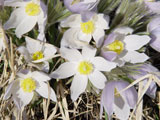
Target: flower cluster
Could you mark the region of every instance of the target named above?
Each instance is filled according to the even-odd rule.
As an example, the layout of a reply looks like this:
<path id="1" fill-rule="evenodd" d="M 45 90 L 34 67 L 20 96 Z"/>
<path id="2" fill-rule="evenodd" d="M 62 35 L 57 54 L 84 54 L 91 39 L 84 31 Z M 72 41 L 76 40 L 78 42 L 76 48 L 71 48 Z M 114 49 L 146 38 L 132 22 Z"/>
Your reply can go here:
<path id="1" fill-rule="evenodd" d="M 111 119 L 113 113 L 121 120 L 128 120 L 130 113 L 130 109 L 134 109 L 138 100 L 138 92 L 134 85 L 123 92 L 122 90 L 131 84 L 131 82 L 148 74 L 159 72 L 160 71 L 147 61 L 150 59 L 149 54 L 145 51 L 149 45 L 158 52 L 160 52 L 160 26 L 159 7 L 156 7 L 160 4 L 159 2 L 146 0 L 146 1 L 135 0 L 128 3 L 128 7 L 137 4 L 139 7 L 144 6 L 148 13 L 142 15 L 136 16 L 126 12 L 127 7 L 124 15 L 127 20 L 123 19 L 120 15 L 123 10 L 121 9 L 127 0 L 115 4 L 114 9 L 107 9 L 107 5 L 111 2 L 108 0 L 66 0 L 60 1 L 56 0 L 52 4 L 49 0 L 47 5 L 45 4 L 46 0 L 5 0 L 5 1 L 0 2 L 5 8 L 14 8 L 8 20 L 2 25 L 0 25 L 0 52 L 10 49 L 8 45 L 12 43 L 8 39 L 9 37 L 24 42 L 20 44 L 15 44 L 16 48 L 15 53 L 19 57 L 22 64 L 11 68 L 15 70 L 14 75 L 14 79 L 9 78 L 9 84 L 5 91 L 4 100 L 8 99 L 11 97 L 18 109 L 21 110 L 33 100 L 33 98 L 37 93 L 44 98 L 49 99 L 55 102 L 60 101 L 56 96 L 55 91 L 60 81 L 70 88 L 70 96 L 73 103 L 78 99 L 80 95 L 86 91 L 91 92 L 90 88 L 101 96 L 100 103 L 100 119 L 103 115 L 103 110 L 108 115 L 108 119 Z M 146 92 L 147 95 L 154 99 L 157 88 L 156 84 L 153 80 Z M 154 16 L 152 20 L 148 20 L 147 24 L 140 22 L 143 18 L 145 19 L 147 15 Z M 60 4 L 64 11 L 56 11 Z M 146 27 L 148 30 L 141 30 L 140 27 Z M 148 80 L 148 79 L 144 79 L 144 87 Z M 49 19 L 56 20 L 49 24 Z M 114 18 L 110 13 L 115 12 Z M 54 11 L 55 16 L 50 16 Z M 66 81 L 71 81 L 71 84 L 66 83 Z M 57 83 L 55 88 L 52 83 Z M 156 74 L 157 78 L 160 78 L 159 74 Z M 135 24 L 143 26 L 137 27 Z M 63 17 L 61 18 L 61 13 Z"/>

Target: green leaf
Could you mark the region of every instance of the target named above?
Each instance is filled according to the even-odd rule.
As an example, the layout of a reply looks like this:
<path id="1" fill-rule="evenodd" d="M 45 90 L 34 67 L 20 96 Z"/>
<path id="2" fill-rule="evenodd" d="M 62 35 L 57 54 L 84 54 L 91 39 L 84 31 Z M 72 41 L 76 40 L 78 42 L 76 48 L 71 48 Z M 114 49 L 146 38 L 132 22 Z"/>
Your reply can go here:
<path id="1" fill-rule="evenodd" d="M 106 112 L 105 113 L 105 120 L 108 120 L 108 116 Z"/>
<path id="2" fill-rule="evenodd" d="M 63 3 L 59 0 L 49 0 L 48 3 L 48 21 L 47 19 L 48 23 L 47 21 L 47 27 L 49 27 L 54 24 L 58 22 L 59 22 L 67 17 L 72 13 L 68 11 L 63 5 Z"/>

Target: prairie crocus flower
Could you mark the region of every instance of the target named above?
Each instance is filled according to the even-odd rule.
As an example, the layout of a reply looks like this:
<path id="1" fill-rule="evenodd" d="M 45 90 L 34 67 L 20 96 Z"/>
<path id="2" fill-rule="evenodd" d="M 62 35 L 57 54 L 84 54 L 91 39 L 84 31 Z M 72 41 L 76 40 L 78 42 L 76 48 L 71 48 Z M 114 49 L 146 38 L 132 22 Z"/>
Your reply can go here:
<path id="1" fill-rule="evenodd" d="M 144 64 L 135 70 L 132 71 L 137 71 L 137 73 L 133 73 L 129 74 L 129 77 L 135 80 L 140 78 L 148 74 L 152 74 L 156 75 L 160 80 L 160 75 L 158 75 L 155 73 L 160 71 L 159 70 L 153 66 L 149 64 Z M 146 92 L 147 95 L 154 99 L 156 95 L 156 93 L 157 87 L 155 82 L 153 81 L 152 81 L 147 91 Z M 146 79 L 142 82 L 144 82 L 144 86 L 145 86 L 148 80 L 149 79 Z"/>
<path id="2" fill-rule="evenodd" d="M 74 14 L 68 17 L 68 18 L 61 22 L 61 27 L 69 27 L 69 28 L 64 34 L 61 43 L 61 47 L 79 48 L 81 48 L 84 46 L 88 45 L 92 38 L 92 36 L 95 41 L 97 46 L 100 46 L 102 43 L 103 42 L 105 33 L 104 30 L 109 29 L 108 25 L 109 23 L 109 18 L 108 16 L 106 17 L 105 18 L 103 14 L 98 14 L 90 12 L 85 12 L 87 13 L 83 13 L 83 15 L 79 14 Z"/>
<path id="3" fill-rule="evenodd" d="M 97 6 L 99 2 L 99 0 L 82 0 L 84 1 L 80 0 L 64 0 L 64 4 L 71 12 L 76 13 L 80 13 L 84 11 L 90 11 L 94 10 L 95 11 Z"/>
<path id="4" fill-rule="evenodd" d="M 96 51 L 96 49 L 86 47 L 82 49 L 82 55 L 78 50 L 74 49 L 61 48 L 61 53 L 62 57 L 69 61 L 62 64 L 61 64 L 59 68 L 53 72 L 52 72 L 50 76 L 53 78 L 63 79 L 74 75 L 74 77 L 71 86 L 71 98 L 74 102 L 82 92 L 84 92 L 87 86 L 88 80 L 89 79 L 94 86 L 99 89 L 103 89 L 105 85 L 106 80 L 107 80 L 105 76 L 100 71 L 109 71 L 116 67 L 116 64 L 112 62 L 106 61 L 104 58 L 100 57 L 95 57 Z"/>
<path id="5" fill-rule="evenodd" d="M 38 68 L 40 70 L 44 70 L 42 71 L 48 72 L 49 70 L 49 64 L 47 60 L 52 59 L 55 55 L 56 51 L 57 51 L 55 46 L 51 45 L 52 44 L 44 43 L 44 42 L 32 39 L 32 38 L 27 37 L 25 38 L 26 42 L 26 47 L 22 46 L 19 47 L 18 50 L 24 57 L 26 61 L 26 62 L 30 63 L 34 66 Z"/>
<path id="6" fill-rule="evenodd" d="M 19 37 L 19 38 L 24 34 L 32 30 L 36 24 L 37 22 L 38 24 L 40 33 L 41 33 L 41 29 L 43 29 L 46 19 L 47 15 L 46 12 L 46 6 L 39 0 L 30 0 L 28 1 L 5 1 L 4 5 L 7 6 L 9 6 L 16 7 L 16 8 L 12 13 L 9 19 L 4 25 L 4 27 L 5 29 L 16 28 L 15 32 L 17 37 Z"/>
<path id="7" fill-rule="evenodd" d="M 159 52 L 160 52 L 160 17 L 155 17 L 157 18 L 152 19 L 148 25 L 147 28 L 148 26 L 148 31 L 150 34 L 151 39 L 152 37 L 150 44 L 151 47 L 155 50 Z"/>
<path id="8" fill-rule="evenodd" d="M 28 104 L 29 104 L 33 97 L 35 91 L 41 96 L 48 99 L 49 95 L 51 100 L 56 102 L 56 97 L 55 93 L 51 87 L 49 92 L 48 90 L 48 86 L 46 82 L 51 79 L 50 78 L 50 77 L 42 72 L 40 72 L 36 71 L 32 72 L 26 69 L 18 72 L 17 75 L 16 79 L 9 84 L 6 90 L 4 97 L 5 101 L 7 99 L 12 95 L 12 98 L 15 104 L 18 108 L 18 109 L 22 109 L 24 107 Z M 50 92 L 50 96 L 49 94 Z"/>
<path id="9" fill-rule="evenodd" d="M 150 41 L 150 37 L 146 35 L 138 35 L 130 34 L 132 35 L 127 35 L 126 31 L 127 29 L 129 33 L 130 31 L 131 33 L 131 29 L 125 27 L 119 28 L 109 35 L 104 42 L 104 44 L 102 48 L 101 54 L 105 59 L 116 62 L 120 65 L 119 66 L 125 65 L 124 64 L 125 62 L 136 63 L 144 62 L 145 61 L 149 58 L 146 54 L 142 53 L 140 53 L 136 50 L 138 50 L 145 45 Z M 124 28 L 125 30 L 123 30 Z"/>
<path id="10" fill-rule="evenodd" d="M 128 120 L 130 112 L 130 109 L 133 109 L 135 106 L 137 101 L 137 97 L 138 97 L 136 89 L 133 87 L 130 88 L 121 93 L 119 92 L 128 86 L 129 84 L 130 83 L 120 80 L 122 81 L 114 81 L 108 82 L 103 90 L 101 98 L 101 105 L 100 116 L 102 119 L 103 107 L 108 115 L 109 120 L 111 119 L 111 115 L 113 114 L 113 111 L 118 119 L 119 118 L 121 120 Z"/>

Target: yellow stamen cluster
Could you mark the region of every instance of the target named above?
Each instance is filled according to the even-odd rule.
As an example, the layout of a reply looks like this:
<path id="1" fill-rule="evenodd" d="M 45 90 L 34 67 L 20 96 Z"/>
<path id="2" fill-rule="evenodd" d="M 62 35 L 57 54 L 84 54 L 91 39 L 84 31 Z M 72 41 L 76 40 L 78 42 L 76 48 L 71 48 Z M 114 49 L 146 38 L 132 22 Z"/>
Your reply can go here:
<path id="1" fill-rule="evenodd" d="M 115 40 L 115 41 L 107 46 L 107 48 L 111 51 L 113 51 L 117 53 L 118 54 L 120 54 L 124 49 L 124 43 L 118 40 Z"/>
<path id="2" fill-rule="evenodd" d="M 36 82 L 31 78 L 27 78 L 23 80 L 22 79 L 20 86 L 24 92 L 26 92 L 30 93 L 34 90 L 36 89 Z"/>
<path id="3" fill-rule="evenodd" d="M 87 61 L 83 61 L 79 63 L 78 70 L 80 74 L 87 75 L 89 74 L 93 71 L 94 67 L 93 69 L 93 64 Z"/>
<path id="4" fill-rule="evenodd" d="M 87 21 L 89 22 L 81 23 L 81 29 L 83 33 L 88 34 L 92 34 L 94 32 L 95 28 L 93 21 Z"/>
<path id="5" fill-rule="evenodd" d="M 40 5 L 37 4 L 33 2 L 28 3 L 25 7 L 25 11 L 27 14 L 27 15 L 31 16 L 35 16 L 39 14 L 40 12 Z"/>
<path id="6" fill-rule="evenodd" d="M 35 52 L 32 56 L 32 59 L 35 60 L 39 60 L 43 58 L 44 58 L 44 56 L 42 52 L 40 51 Z"/>

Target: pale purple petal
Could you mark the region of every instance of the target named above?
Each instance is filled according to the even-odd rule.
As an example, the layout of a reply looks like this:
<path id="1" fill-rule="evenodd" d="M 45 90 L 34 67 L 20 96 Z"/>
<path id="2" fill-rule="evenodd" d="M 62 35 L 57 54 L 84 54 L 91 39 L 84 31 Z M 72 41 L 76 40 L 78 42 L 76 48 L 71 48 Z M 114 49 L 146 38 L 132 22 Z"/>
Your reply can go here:
<path id="1" fill-rule="evenodd" d="M 152 19 L 148 25 L 147 27 L 148 27 L 149 32 L 151 32 L 155 29 L 160 27 L 160 17 L 155 17 L 157 18 Z"/>
<path id="2" fill-rule="evenodd" d="M 156 95 L 157 87 L 155 82 L 153 81 L 152 81 L 149 87 L 146 92 L 147 95 L 152 98 L 155 99 Z M 148 81 L 149 80 L 144 80 L 144 87 L 145 85 Z"/>
<path id="3" fill-rule="evenodd" d="M 102 50 L 101 53 L 101 54 L 106 60 L 113 61 L 116 59 L 117 55 L 117 53 L 112 51 L 106 51 Z"/>
<path id="4" fill-rule="evenodd" d="M 106 46 L 110 44 L 115 41 L 115 40 L 117 36 L 115 33 L 111 33 L 111 35 L 110 33 L 104 41 L 104 46 Z"/>
<path id="5" fill-rule="evenodd" d="M 128 89 L 121 93 L 120 93 L 123 97 L 128 103 L 129 106 L 133 109 L 135 106 L 137 101 L 138 95 L 136 89 L 133 87 L 132 87 Z M 117 90 L 120 91 L 125 88 L 129 85 L 129 83 L 124 81 L 117 81 L 116 86 Z"/>
<path id="6" fill-rule="evenodd" d="M 108 82 L 103 90 L 101 98 L 101 106 L 103 106 L 108 115 L 109 118 L 113 113 L 113 109 L 114 99 L 114 91 L 116 82 L 114 81 L 110 82 Z"/>
<path id="7" fill-rule="evenodd" d="M 95 13 L 95 12 L 88 11 L 85 11 L 81 12 L 81 18 L 83 22 L 87 22 L 88 21 L 92 18 Z"/>
<path id="8" fill-rule="evenodd" d="M 151 47 L 157 51 L 160 52 L 160 28 L 158 28 L 154 29 L 151 33 L 151 39 L 152 37 L 150 44 Z"/>
<path id="9" fill-rule="evenodd" d="M 146 6 L 151 10 L 149 11 L 155 13 L 160 14 L 160 9 L 159 5 L 160 7 L 160 2 L 145 2 Z"/>
<path id="10" fill-rule="evenodd" d="M 122 97 L 115 97 L 114 104 L 115 102 L 114 107 L 114 113 L 117 115 L 115 116 L 121 120 L 128 120 L 130 113 L 130 107 Z"/>
<path id="11" fill-rule="evenodd" d="M 98 2 L 97 1 L 99 0 L 93 0 L 95 1 L 91 2 L 88 4 L 84 2 L 85 3 L 81 2 L 72 4 L 73 0 L 64 0 L 64 3 L 65 5 L 71 12 L 76 13 L 81 13 L 82 11 L 86 11 L 90 10 L 95 9 L 96 5 L 97 7 Z"/>

